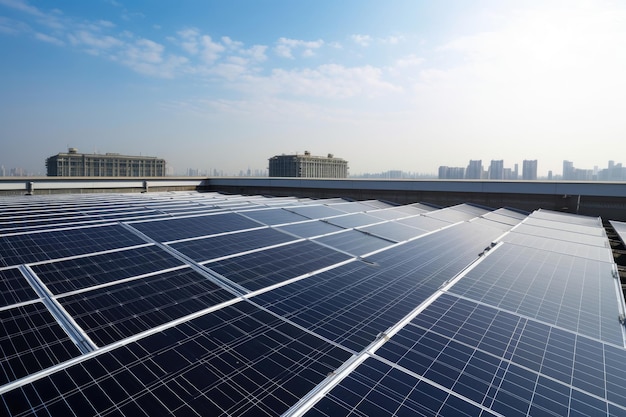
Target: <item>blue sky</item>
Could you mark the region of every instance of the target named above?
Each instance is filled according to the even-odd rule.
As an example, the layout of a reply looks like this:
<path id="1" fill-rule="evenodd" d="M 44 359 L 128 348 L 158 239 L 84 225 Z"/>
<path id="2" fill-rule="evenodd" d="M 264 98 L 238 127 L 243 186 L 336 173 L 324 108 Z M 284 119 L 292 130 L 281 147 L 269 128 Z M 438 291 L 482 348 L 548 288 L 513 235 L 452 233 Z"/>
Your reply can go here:
<path id="1" fill-rule="evenodd" d="M 626 3 L 621 1 L 482 1 L 358 0 L 178 1 L 174 2 L 105 0 L 81 1 L 42 1 L 0 0 L 0 165 L 44 173 L 44 159 L 71 146 L 82 152 L 138 154 L 163 157 L 178 174 L 192 168 L 236 174 L 241 170 L 267 168 L 267 159 L 276 154 L 310 151 L 318 156 L 330 153 L 348 160 L 351 174 L 392 170 L 435 173 L 439 165 L 466 166 L 470 159 L 503 159 L 507 168 L 526 159 L 539 159 L 539 174 L 560 173 L 565 158 L 581 168 L 606 167 L 608 159 L 626 163 Z"/>

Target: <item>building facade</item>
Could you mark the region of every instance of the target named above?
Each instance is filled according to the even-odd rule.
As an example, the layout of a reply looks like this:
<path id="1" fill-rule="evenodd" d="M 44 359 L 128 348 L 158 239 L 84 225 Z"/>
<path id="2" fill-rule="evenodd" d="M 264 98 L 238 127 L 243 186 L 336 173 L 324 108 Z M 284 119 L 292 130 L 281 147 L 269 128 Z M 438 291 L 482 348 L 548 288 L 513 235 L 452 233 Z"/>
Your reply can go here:
<path id="1" fill-rule="evenodd" d="M 483 171 L 482 160 L 470 160 L 466 172 L 466 178 L 469 179 L 481 179 L 483 174 Z"/>
<path id="2" fill-rule="evenodd" d="M 523 180 L 537 180 L 537 160 L 524 160 L 523 163 L 523 173 L 522 171 Z"/>
<path id="3" fill-rule="evenodd" d="M 331 153 L 326 156 L 313 156 L 307 151 L 302 155 L 298 154 L 292 155 L 279 155 L 269 158 L 269 177 L 294 177 L 317 178 L 347 178 L 348 174 L 348 162 L 341 158 L 335 158 Z"/>
<path id="4" fill-rule="evenodd" d="M 438 179 L 465 179 L 465 167 L 457 167 L 439 166 Z"/>
<path id="5" fill-rule="evenodd" d="M 72 177 L 76 176 L 87 177 L 160 177 L 165 176 L 166 170 L 166 160 L 155 157 L 145 156 L 135 156 L 121 155 L 116 153 L 96 154 L 80 154 L 76 148 L 69 148 L 68 153 L 60 153 L 46 159 L 47 176 L 65 176 Z"/>
<path id="6" fill-rule="evenodd" d="M 496 180 L 500 180 L 504 179 L 504 165 L 503 160 L 491 160 L 490 166 L 489 169 L 489 179 Z"/>

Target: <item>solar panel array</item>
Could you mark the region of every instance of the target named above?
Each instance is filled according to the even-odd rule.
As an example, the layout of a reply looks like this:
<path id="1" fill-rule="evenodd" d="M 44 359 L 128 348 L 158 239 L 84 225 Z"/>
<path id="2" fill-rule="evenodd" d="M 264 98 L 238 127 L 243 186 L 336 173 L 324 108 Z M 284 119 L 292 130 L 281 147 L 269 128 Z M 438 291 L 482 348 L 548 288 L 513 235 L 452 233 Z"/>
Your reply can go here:
<path id="1" fill-rule="evenodd" d="M 493 210 L 464 204 L 442 209 L 422 204 L 399 206 L 379 201 L 320 200 L 182 192 L 165 193 L 27 196 L 0 198 L 0 397 L 0 416 L 154 416 L 158 415 L 325 416 L 626 416 L 626 357 L 624 319 L 626 312 L 617 269 L 600 219 L 540 210 L 529 214 L 510 209 Z"/>

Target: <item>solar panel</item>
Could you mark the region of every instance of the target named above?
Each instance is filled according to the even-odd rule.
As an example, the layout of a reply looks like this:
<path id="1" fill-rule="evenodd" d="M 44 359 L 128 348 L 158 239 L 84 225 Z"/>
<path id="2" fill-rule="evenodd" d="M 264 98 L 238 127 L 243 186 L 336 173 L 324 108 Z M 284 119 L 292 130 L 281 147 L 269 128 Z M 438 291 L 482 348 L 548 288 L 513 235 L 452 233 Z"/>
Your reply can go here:
<path id="1" fill-rule="evenodd" d="M 347 416 L 626 416 L 626 328 L 626 308 L 617 270 L 601 219 L 541 210 L 527 215 L 511 209 L 491 210 L 464 204 L 442 209 L 422 204 L 395 206 L 385 202 L 280 198 L 190 192 L 26 196 L 0 197 L 0 415 L 23 416 L 112 415 Z"/>
<path id="2" fill-rule="evenodd" d="M 182 241 L 168 244 L 168 246 L 198 262 L 211 260 L 238 253 L 275 245 L 284 243 L 297 239 L 289 235 L 273 229 L 265 228 L 236 233 L 215 236 L 207 238 Z"/>
<path id="3" fill-rule="evenodd" d="M 22 274 L 17 268 L 10 268 L 8 269 L 0 270 L 0 308 L 10 305 L 33 300 L 39 298 L 35 291 Z"/>
<path id="4" fill-rule="evenodd" d="M 517 313 L 598 339 L 617 344 L 623 344 L 622 328 L 615 318 L 615 312 L 619 311 L 619 300 L 616 295 L 612 264 L 588 259 L 530 248 L 525 248 L 505 244 L 492 251 L 493 253 L 464 276 L 450 291 L 489 305 Z"/>
<path id="5" fill-rule="evenodd" d="M 187 238 L 203 236 L 239 230 L 249 229 L 262 226 L 260 224 L 235 213 L 224 213 L 220 214 L 188 217 L 163 220 L 130 223 L 131 226 L 154 240 L 161 242 L 173 241 Z"/>
<path id="6" fill-rule="evenodd" d="M 129 232 L 119 225 L 109 225 L 60 230 L 44 231 L 31 233 L 13 234 L 0 236 L 0 266 L 10 266 L 58 258 L 74 256 L 78 254 L 97 252 L 146 243 L 141 238 Z"/>

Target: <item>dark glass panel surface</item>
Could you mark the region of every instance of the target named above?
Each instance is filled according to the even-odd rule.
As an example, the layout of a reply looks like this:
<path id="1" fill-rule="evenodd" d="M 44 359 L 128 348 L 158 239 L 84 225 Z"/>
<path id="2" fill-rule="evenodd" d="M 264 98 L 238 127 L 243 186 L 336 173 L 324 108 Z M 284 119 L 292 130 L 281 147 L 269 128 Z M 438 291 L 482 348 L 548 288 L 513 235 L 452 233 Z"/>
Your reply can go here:
<path id="1" fill-rule="evenodd" d="M 0 311 L 0 362 L 0 385 L 13 381 L 80 355 L 80 351 L 52 316 L 43 303 L 39 302 Z"/>
<path id="2" fill-rule="evenodd" d="M 137 245 L 145 243 L 141 238 L 128 231 L 119 225 L 110 225 L 106 226 L 83 228 L 45 232 L 36 232 L 28 234 L 21 234 L 0 236 L 0 252 L 2 256 L 0 260 L 0 266 L 8 266 L 59 258 Z"/>
<path id="3" fill-rule="evenodd" d="M 197 262 L 205 261 L 225 256 L 287 242 L 296 239 L 296 238 L 284 233 L 268 228 L 223 235 L 201 239 L 197 239 L 173 243 L 169 245 L 178 251 L 188 256 Z"/>
<path id="4" fill-rule="evenodd" d="M 9 268 L 11 269 L 0 270 L 0 307 L 11 305 L 17 303 L 29 301 L 39 298 L 34 290 L 20 271 L 16 268 Z"/>
<path id="5" fill-rule="evenodd" d="M 57 299 L 61 304 L 98 346 L 106 345 L 212 306 L 233 298 L 232 294 L 218 286 L 205 277 L 190 269 L 182 269 L 97 289 Z"/>
<path id="6" fill-rule="evenodd" d="M 303 241 L 265 250 L 206 264 L 210 269 L 239 284 L 253 291 L 344 261 L 350 258 L 349 256 L 309 241 Z"/>
<path id="7" fill-rule="evenodd" d="M 179 266 L 184 263 L 153 244 L 145 247 L 113 252 L 43 264 L 33 265 L 32 269 L 53 294 L 60 294 L 131 277 L 141 275 Z"/>
<path id="8" fill-rule="evenodd" d="M 234 231 L 260 227 L 260 224 L 235 213 L 224 213 L 222 214 L 178 218 L 174 218 L 166 220 L 130 223 L 131 226 L 153 239 L 160 242 L 164 242 Z"/>

